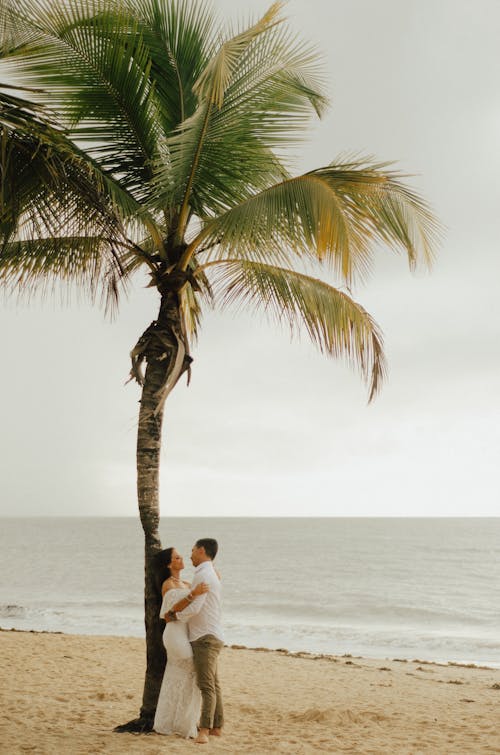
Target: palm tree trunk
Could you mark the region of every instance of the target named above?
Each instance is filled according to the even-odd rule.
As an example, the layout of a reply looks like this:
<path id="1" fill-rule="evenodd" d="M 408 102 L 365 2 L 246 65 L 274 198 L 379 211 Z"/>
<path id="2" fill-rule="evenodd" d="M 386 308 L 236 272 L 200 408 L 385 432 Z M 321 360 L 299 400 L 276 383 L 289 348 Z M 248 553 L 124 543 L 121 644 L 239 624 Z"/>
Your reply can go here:
<path id="1" fill-rule="evenodd" d="M 166 656 L 161 634 L 162 629 L 159 617 L 161 603 L 154 577 L 153 562 L 155 554 L 162 549 L 158 532 L 159 518 L 159 475 L 163 410 L 155 415 L 154 411 L 156 407 L 155 394 L 160 389 L 167 374 L 168 360 L 160 361 L 150 355 L 148 359 L 140 404 L 137 440 L 137 489 L 139 512 L 145 539 L 145 573 L 144 596 L 147 664 L 140 719 L 144 720 L 146 730 L 151 730 L 158 697 L 166 661 Z"/>
<path id="2" fill-rule="evenodd" d="M 166 661 L 166 655 L 162 639 L 163 626 L 159 618 L 161 599 L 155 579 L 154 568 L 154 557 L 161 549 L 158 527 L 160 515 L 159 506 L 159 480 L 164 391 L 176 364 L 179 347 L 179 334 L 182 334 L 178 297 L 176 293 L 171 292 L 162 296 L 158 318 L 147 330 L 139 342 L 144 344 L 140 355 L 147 363 L 141 396 L 137 440 L 137 486 L 139 513 L 145 537 L 145 588 L 144 595 L 147 663 L 142 703 L 139 718 L 117 727 L 114 731 L 151 731 Z"/>

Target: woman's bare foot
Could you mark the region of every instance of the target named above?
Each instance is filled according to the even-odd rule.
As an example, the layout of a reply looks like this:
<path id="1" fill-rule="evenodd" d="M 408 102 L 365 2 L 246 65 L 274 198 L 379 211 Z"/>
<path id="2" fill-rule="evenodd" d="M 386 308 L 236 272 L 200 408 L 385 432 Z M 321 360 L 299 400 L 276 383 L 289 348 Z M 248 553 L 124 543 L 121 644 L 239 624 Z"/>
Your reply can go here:
<path id="1" fill-rule="evenodd" d="M 209 730 L 209 734 L 213 736 L 222 736 L 222 729 L 219 727 L 215 727 Z"/>
<path id="2" fill-rule="evenodd" d="M 200 728 L 198 734 L 198 735 L 194 741 L 198 744 L 208 744 L 209 740 L 208 733 L 209 735 L 209 730 L 204 728 Z"/>

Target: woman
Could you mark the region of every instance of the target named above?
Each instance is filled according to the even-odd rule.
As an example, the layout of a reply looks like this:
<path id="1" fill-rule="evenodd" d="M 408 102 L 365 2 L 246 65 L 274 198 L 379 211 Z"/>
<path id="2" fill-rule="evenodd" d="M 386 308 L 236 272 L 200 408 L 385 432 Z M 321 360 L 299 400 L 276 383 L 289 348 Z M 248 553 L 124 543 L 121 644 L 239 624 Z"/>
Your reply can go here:
<path id="1" fill-rule="evenodd" d="M 197 725 L 200 712 L 201 694 L 197 685 L 192 656 L 192 650 L 188 637 L 187 624 L 179 621 L 167 623 L 163 636 L 168 660 L 158 700 L 153 729 L 160 734 L 171 734 L 175 733 L 187 738 L 197 736 Z M 156 557 L 158 586 L 163 597 L 160 613 L 162 619 L 168 611 L 182 611 L 195 597 L 208 591 L 209 587 L 204 583 L 199 584 L 191 591 L 189 582 L 181 580 L 180 574 L 184 566 L 182 556 L 172 547 L 160 552 Z"/>

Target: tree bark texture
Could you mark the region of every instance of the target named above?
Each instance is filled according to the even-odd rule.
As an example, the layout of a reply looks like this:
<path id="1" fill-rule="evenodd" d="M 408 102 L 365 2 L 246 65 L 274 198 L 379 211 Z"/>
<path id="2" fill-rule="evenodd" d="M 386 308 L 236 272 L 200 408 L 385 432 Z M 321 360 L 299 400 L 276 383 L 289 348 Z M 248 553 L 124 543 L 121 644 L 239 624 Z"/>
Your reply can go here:
<path id="1" fill-rule="evenodd" d="M 144 730 L 152 729 L 157 702 L 166 663 L 166 655 L 162 639 L 163 626 L 159 618 L 161 599 L 156 583 L 153 565 L 154 557 L 162 549 L 158 531 L 160 513 L 159 504 L 159 479 L 163 410 L 162 395 L 174 368 L 179 348 L 180 316 L 177 293 L 170 293 L 162 296 L 158 319 L 146 332 L 148 336 L 144 351 L 144 358 L 147 362 L 140 404 L 137 443 L 137 487 L 139 511 L 145 538 L 145 619 L 147 664 L 140 720 L 144 722 Z"/>

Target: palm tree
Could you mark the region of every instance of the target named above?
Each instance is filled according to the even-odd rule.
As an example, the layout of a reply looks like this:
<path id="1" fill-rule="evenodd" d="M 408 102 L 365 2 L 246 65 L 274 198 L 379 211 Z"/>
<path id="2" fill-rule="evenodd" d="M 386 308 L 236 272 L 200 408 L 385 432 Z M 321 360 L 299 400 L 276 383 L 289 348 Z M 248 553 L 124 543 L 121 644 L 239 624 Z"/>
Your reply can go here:
<path id="1" fill-rule="evenodd" d="M 109 282 L 111 260 L 113 296 L 138 270 L 145 270 L 159 297 L 158 314 L 133 347 L 131 375 L 142 387 L 137 440 L 137 481 L 139 512 L 145 536 L 145 608 L 147 667 L 141 715 L 127 729 L 151 729 L 164 664 L 152 563 L 159 548 L 159 472 L 163 411 L 166 399 L 184 373 L 191 374 L 191 344 L 197 335 L 203 307 L 243 304 L 260 309 L 295 329 L 302 327 L 325 354 L 344 357 L 358 368 L 369 384 L 369 400 L 378 392 L 384 372 L 382 338 L 373 318 L 345 291 L 367 271 L 379 242 L 406 253 L 411 267 L 421 260 L 429 263 L 437 225 L 425 202 L 402 182 L 399 174 L 369 160 L 340 159 L 300 176 L 291 176 L 286 163 L 312 115 L 321 116 L 327 104 L 315 51 L 292 35 L 281 17 L 281 3 L 276 3 L 253 25 L 222 35 L 216 17 L 204 3 L 193 0 L 79 0 L 71 3 L 40 0 L 4 2 L 2 56 L 22 86 L 40 89 L 37 96 L 65 126 L 64 143 L 68 162 L 92 178 L 93 190 L 76 189 L 63 222 L 54 228 L 30 206 L 27 233 L 26 212 L 15 215 L 16 240 L 9 229 L 0 257 L 0 280 L 12 287 L 31 290 L 42 280 L 76 281 L 93 294 L 97 281 Z M 326 270 L 337 277 L 340 289 L 318 277 Z M 82 222 L 82 208 L 93 207 L 91 221 Z"/>

